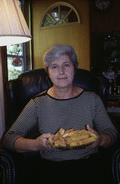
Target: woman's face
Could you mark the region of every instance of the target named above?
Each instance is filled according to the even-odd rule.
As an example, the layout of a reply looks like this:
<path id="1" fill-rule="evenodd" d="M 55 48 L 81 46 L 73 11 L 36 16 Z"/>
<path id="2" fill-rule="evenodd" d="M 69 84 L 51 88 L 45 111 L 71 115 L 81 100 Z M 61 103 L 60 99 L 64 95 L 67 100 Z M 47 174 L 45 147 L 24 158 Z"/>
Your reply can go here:
<path id="1" fill-rule="evenodd" d="M 52 82 L 54 86 L 58 87 L 59 88 L 64 88 L 69 86 L 72 85 L 73 80 L 74 76 L 74 67 L 68 55 L 62 55 L 61 57 L 57 59 L 52 62 L 51 63 L 48 68 L 48 72 Z"/>

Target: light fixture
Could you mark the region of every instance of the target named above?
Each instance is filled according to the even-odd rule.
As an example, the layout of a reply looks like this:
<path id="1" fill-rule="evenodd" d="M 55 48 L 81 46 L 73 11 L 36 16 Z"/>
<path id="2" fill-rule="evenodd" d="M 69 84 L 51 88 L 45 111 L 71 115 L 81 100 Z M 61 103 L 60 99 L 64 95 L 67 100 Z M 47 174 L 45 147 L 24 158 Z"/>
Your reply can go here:
<path id="1" fill-rule="evenodd" d="M 25 20 L 23 14 L 19 5 L 18 0 L 0 0 L 0 46 L 7 46 L 7 45 L 23 43 L 31 40 L 31 35 Z M 0 47 L 0 138 L 1 138 L 5 130 L 5 126 L 4 105 L 5 107 L 4 100 L 4 88 L 3 79 L 2 62 L 3 58 L 1 57 L 3 56 L 2 51 L 2 47 Z"/>
<path id="2" fill-rule="evenodd" d="M 12 44 L 16 44 L 26 42 L 31 40 L 31 35 L 24 17 L 18 2 L 18 0 L 0 0 L 0 46 L 4 46 Z"/>

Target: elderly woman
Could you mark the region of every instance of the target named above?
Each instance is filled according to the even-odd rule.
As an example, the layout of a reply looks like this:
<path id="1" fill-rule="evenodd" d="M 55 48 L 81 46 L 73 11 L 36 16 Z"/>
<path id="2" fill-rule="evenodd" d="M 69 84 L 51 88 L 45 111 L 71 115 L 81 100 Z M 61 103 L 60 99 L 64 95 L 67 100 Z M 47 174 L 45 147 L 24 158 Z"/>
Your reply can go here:
<path id="1" fill-rule="evenodd" d="M 43 171 L 40 175 L 43 177 L 47 171 L 47 176 L 45 175 L 43 183 L 49 183 L 50 180 L 52 184 L 58 182 L 64 183 L 68 181 L 77 183 L 97 183 L 98 179 L 93 181 L 93 176 L 96 169 L 93 163 L 94 161 L 97 166 L 96 161 L 96 154 L 99 146 L 102 147 L 108 147 L 113 144 L 116 140 L 117 136 L 117 132 L 111 121 L 99 96 L 92 92 L 86 91 L 84 89 L 74 86 L 73 82 L 75 73 L 78 65 L 77 58 L 76 54 L 74 50 L 71 46 L 67 45 L 58 44 L 53 46 L 44 56 L 44 62 L 46 70 L 53 84 L 51 88 L 32 99 L 30 101 L 26 106 L 18 118 L 10 129 L 5 135 L 3 143 L 4 147 L 19 152 L 40 151 L 42 159 L 41 166 Z M 52 148 L 48 143 L 48 139 L 61 127 L 65 129 L 73 128 L 76 130 L 85 129 L 85 127 L 90 131 L 95 134 L 99 137 L 97 141 L 90 146 L 80 149 L 64 150 Z M 30 130 L 36 123 L 40 132 L 40 136 L 35 139 L 28 139 L 24 138 L 28 130 Z"/>

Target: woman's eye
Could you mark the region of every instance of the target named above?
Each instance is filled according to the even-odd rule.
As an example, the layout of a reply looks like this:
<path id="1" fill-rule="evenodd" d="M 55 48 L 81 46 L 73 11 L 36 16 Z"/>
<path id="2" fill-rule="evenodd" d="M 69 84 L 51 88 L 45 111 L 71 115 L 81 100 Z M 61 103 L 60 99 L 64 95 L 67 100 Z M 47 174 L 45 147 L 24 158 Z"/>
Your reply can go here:
<path id="1" fill-rule="evenodd" d="M 71 64 L 64 64 L 64 68 L 65 66 L 66 68 L 71 66 L 69 65 Z"/>
<path id="2" fill-rule="evenodd" d="M 56 66 L 52 66 L 52 69 L 56 69 L 58 67 Z"/>

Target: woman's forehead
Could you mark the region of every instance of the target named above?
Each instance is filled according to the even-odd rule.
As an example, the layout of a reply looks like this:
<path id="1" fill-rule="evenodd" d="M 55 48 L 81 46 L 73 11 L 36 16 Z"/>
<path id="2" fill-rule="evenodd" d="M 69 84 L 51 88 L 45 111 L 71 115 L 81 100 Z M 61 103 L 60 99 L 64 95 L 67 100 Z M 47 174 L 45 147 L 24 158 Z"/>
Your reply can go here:
<path id="1" fill-rule="evenodd" d="M 68 55 L 63 55 L 61 56 L 53 61 L 52 61 L 50 65 L 55 64 L 61 64 L 65 62 L 70 62 L 71 64 L 71 61 Z"/>

